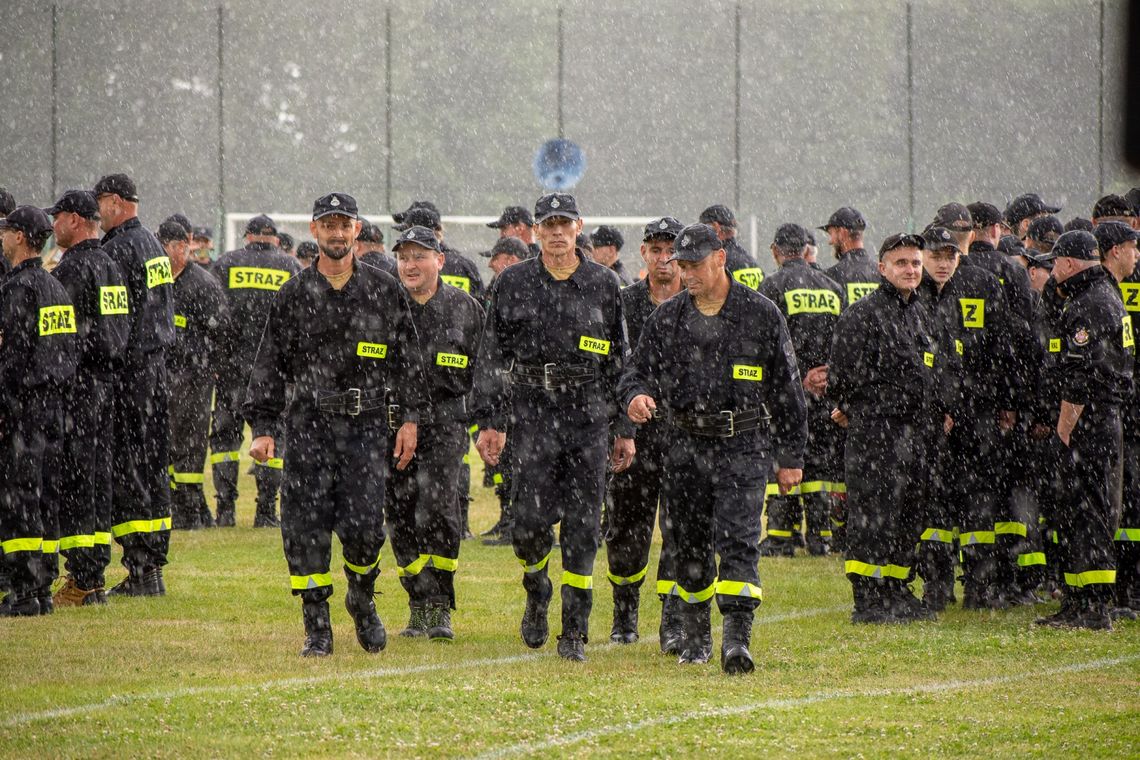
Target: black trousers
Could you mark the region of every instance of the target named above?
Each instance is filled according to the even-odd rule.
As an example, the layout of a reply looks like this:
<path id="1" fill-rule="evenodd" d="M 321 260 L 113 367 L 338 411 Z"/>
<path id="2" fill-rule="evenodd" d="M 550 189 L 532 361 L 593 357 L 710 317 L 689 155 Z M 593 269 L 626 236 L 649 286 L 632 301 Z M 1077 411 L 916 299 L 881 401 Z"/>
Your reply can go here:
<path id="1" fill-rule="evenodd" d="M 238 465 L 246 420 L 241 413 L 249 378 L 242 376 L 219 378 L 215 388 L 215 403 L 209 436 L 210 456 L 218 513 L 233 512 L 238 495 Z M 281 487 L 287 439 L 275 440 L 276 457 L 255 466 L 254 474 L 257 491 L 257 510 L 259 514 L 276 514 L 277 495 Z"/>
<path id="2" fill-rule="evenodd" d="M 1140 437 L 1135 434 L 1139 431 L 1127 430 L 1124 442 L 1122 508 L 1121 518 L 1114 534 L 1117 566 L 1116 592 L 1119 605 L 1140 610 Z"/>
<path id="3" fill-rule="evenodd" d="M 654 422 L 639 429 L 636 440 L 637 452 L 632 465 L 625 471 L 614 474 L 609 483 L 610 501 L 606 543 L 609 568 L 608 577 L 612 585 L 640 588 L 646 576 L 654 526 L 659 510 L 663 544 L 657 571 L 657 593 L 671 594 L 675 585 L 671 556 L 671 542 L 664 538 L 670 533 L 668 511 L 662 496 L 665 451 L 668 440 L 663 424 Z"/>
<path id="4" fill-rule="evenodd" d="M 1046 540 L 1046 528 L 1055 514 L 1058 495 L 1062 487 L 1058 459 L 1058 449 L 1052 437 L 1039 441 L 1030 436 L 1031 425 L 1026 421 L 1019 421 L 1013 436 L 1008 437 L 1007 462 L 1005 481 L 1008 485 L 1008 525 L 1014 530 L 996 535 L 999 547 L 1009 540 L 1008 559 L 1015 567 L 1019 585 L 1023 589 L 1032 590 L 1045 581 L 1048 569 L 1050 542 Z M 1001 557 L 1007 559 L 1006 552 Z"/>
<path id="5" fill-rule="evenodd" d="M 115 382 L 112 406 L 114 425 L 112 452 L 113 516 L 111 532 L 123 549 L 123 564 L 130 570 L 166 565 L 171 525 L 171 511 L 169 477 L 169 397 L 165 364 L 161 351 L 141 359 L 129 362 Z"/>
<path id="6" fill-rule="evenodd" d="M 211 415 L 210 407 L 213 385 L 206 372 L 187 368 L 172 372 L 169 377 L 171 392 L 170 421 L 171 437 L 170 451 L 171 455 L 170 480 L 172 491 L 173 521 L 175 528 L 191 528 L 201 526 L 203 515 L 208 515 L 204 494 L 204 474 Z"/>
<path id="7" fill-rule="evenodd" d="M 466 467 L 462 460 L 468 450 L 469 438 L 463 421 L 420 424 L 415 457 L 404 471 L 392 469 L 387 488 L 386 516 L 399 577 L 412 605 L 446 604 L 455 609 L 454 575 L 458 565 L 459 549 L 464 527 L 460 497 L 466 499 L 467 491 L 463 489 L 462 472 Z"/>
<path id="8" fill-rule="evenodd" d="M 59 548 L 64 560 L 65 569 L 82 589 L 100 588 L 105 585 L 105 570 L 109 562 L 111 495 L 111 464 L 108 445 L 114 431 L 111 416 L 111 385 L 103 379 L 81 371 L 65 396 L 62 441 L 60 448 Z"/>
<path id="9" fill-rule="evenodd" d="M 997 587 L 1006 576 L 1013 577 L 1009 557 L 1000 556 L 997 538 L 999 526 L 1007 536 L 1009 527 L 1003 462 L 1004 458 L 1004 441 L 998 425 L 996 408 L 981 406 L 964 409 L 956 416 L 947 441 L 947 451 L 940 458 L 941 480 L 951 505 L 951 518 L 959 528 L 959 542 L 962 558 L 963 584 L 967 591 L 984 587 Z"/>
<path id="10" fill-rule="evenodd" d="M 731 438 L 711 438 L 695 436 L 672 427 L 665 459 L 664 500 L 669 506 L 676 586 L 674 591 L 686 604 L 707 605 L 715 594 L 719 609 L 724 613 L 753 610 L 762 602 L 758 571 L 759 545 L 766 479 L 771 466 L 764 436 L 758 431 L 740 433 Z"/>
<path id="11" fill-rule="evenodd" d="M 281 525 L 285 557 L 289 568 L 292 592 L 314 602 L 326 599 L 332 594 L 331 563 L 332 534 L 336 533 L 342 544 L 345 572 L 350 582 L 372 582 L 378 573 L 379 554 L 385 540 L 383 521 L 385 487 L 391 455 L 391 438 L 384 415 L 363 415 L 356 417 L 313 414 L 292 416 L 285 433 L 292 444 L 285 456 L 282 492 Z"/>
<path id="12" fill-rule="evenodd" d="M 58 404 L 43 396 L 8 400 L 6 413 L 0 423 L 0 547 L 13 592 L 26 593 L 50 581 L 44 551 L 45 532 L 49 542 L 53 540 L 52 524 L 55 519 L 50 502 L 50 489 L 45 488 L 45 464 L 48 440 L 57 438 L 60 413 Z"/>
<path id="13" fill-rule="evenodd" d="M 517 408 L 509 432 L 513 439 L 510 467 L 513 475 L 512 505 L 514 524 L 511 534 L 514 551 L 524 570 L 523 585 L 528 593 L 548 597 L 552 591 L 546 570 L 554 542 L 554 525 L 560 523 L 559 535 L 563 570 L 561 581 L 562 626 L 564 633 L 577 632 L 588 639 L 588 622 L 592 607 L 593 567 L 600 539 L 600 514 L 604 496 L 608 449 L 608 432 L 605 424 L 577 425 L 555 420 L 539 406 L 521 411 Z"/>
<path id="14" fill-rule="evenodd" d="M 780 495 L 776 483 L 769 483 L 766 495 L 767 535 L 777 539 L 793 539 L 805 517 L 808 534 L 829 540 L 833 534 L 831 521 L 835 499 L 844 492 L 843 470 L 840 452 L 841 438 L 836 432 L 841 429 L 830 419 L 831 403 L 808 394 L 808 437 L 801 485 L 786 495 Z"/>

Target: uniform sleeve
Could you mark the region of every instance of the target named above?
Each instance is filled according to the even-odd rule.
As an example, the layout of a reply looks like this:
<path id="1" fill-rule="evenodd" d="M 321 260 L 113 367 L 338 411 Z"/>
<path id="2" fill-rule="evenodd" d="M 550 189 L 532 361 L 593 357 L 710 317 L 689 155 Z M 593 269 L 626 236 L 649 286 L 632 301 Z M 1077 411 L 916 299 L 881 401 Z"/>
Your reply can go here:
<path id="1" fill-rule="evenodd" d="M 500 303 L 499 284 L 492 285 L 490 299 L 480 341 L 473 385 L 474 422 L 482 429 L 505 430 L 509 392 L 508 368 L 505 363 L 499 337 L 499 315 Z"/>
<path id="2" fill-rule="evenodd" d="M 289 376 L 288 363 L 289 344 L 292 338 L 291 321 L 288 317 L 288 300 L 279 291 L 272 304 L 253 365 L 248 386 L 243 412 L 251 427 L 254 438 L 265 435 L 280 438 L 282 416 L 287 404 L 286 385 L 294 379 Z"/>
<path id="3" fill-rule="evenodd" d="M 620 385 L 625 367 L 630 357 L 629 341 L 624 318 L 623 303 L 620 293 L 620 281 L 616 281 L 613 293 L 613 307 L 609 329 L 609 334 L 614 336 L 615 349 L 607 356 L 603 366 L 604 379 L 612 408 L 610 413 L 611 433 L 616 437 L 633 438 L 636 428 L 624 412 L 626 407 L 622 405 L 622 396 L 620 392 Z"/>
<path id="4" fill-rule="evenodd" d="M 393 383 L 396 403 L 401 407 L 403 422 L 418 423 L 421 417 L 426 413 L 428 404 L 428 388 L 421 345 L 411 314 L 409 303 L 402 288 L 397 288 L 399 295 L 395 306 L 396 343 L 399 348 L 397 352 L 399 359 Z"/>
<path id="5" fill-rule="evenodd" d="M 1107 354 L 1105 342 L 1111 340 L 1120 340 L 1119 331 L 1108 328 L 1110 318 L 1093 309 L 1078 307 L 1065 310 L 1061 325 L 1061 337 L 1063 348 L 1058 367 L 1057 385 L 1061 400 L 1080 405 L 1089 403 L 1095 392 L 1094 385 L 1096 381 L 1095 367 Z"/>
<path id="6" fill-rule="evenodd" d="M 807 433 L 807 409 L 799 371 L 790 334 L 785 321 L 777 309 L 771 309 L 778 320 L 777 344 L 770 364 L 774 403 L 769 411 L 772 415 L 771 428 L 776 461 L 780 467 L 798 469 L 803 467 Z"/>
<path id="7" fill-rule="evenodd" d="M 634 348 L 625 368 L 618 387 L 618 397 L 621 413 L 625 414 L 633 398 L 639 395 L 648 395 L 661 407 L 664 403 L 659 382 L 663 348 L 666 342 L 665 327 L 675 316 L 673 310 L 662 307 L 656 310 L 644 324 L 638 344 Z"/>
<path id="8" fill-rule="evenodd" d="M 212 375 L 216 375 L 219 369 L 221 332 L 224 326 L 228 310 L 224 292 L 218 287 L 207 287 L 203 298 L 206 354 L 205 358 L 207 371 Z"/>
<path id="9" fill-rule="evenodd" d="M 20 286 L 7 289 L 0 301 L 0 335 L 3 341 L 3 359 L 0 363 L 0 380 L 7 396 L 12 390 L 22 387 L 29 372 L 29 365 L 35 349 L 33 342 L 36 338 L 38 312 L 35 307 L 36 301 L 33 292 L 27 288 Z"/>
<path id="10" fill-rule="evenodd" d="M 472 386 L 468 391 L 465 398 L 465 406 L 468 411 L 468 424 L 474 424 L 476 416 L 476 404 L 474 396 L 474 379 L 479 364 L 478 349 L 480 334 L 485 323 L 485 311 L 480 302 L 472 299 L 468 311 L 467 320 L 465 324 L 465 334 L 469 335 L 469 341 L 466 345 L 472 347 L 469 351 L 472 363 L 471 370 Z"/>
<path id="11" fill-rule="evenodd" d="M 848 413 L 858 391 L 857 378 L 865 374 L 867 333 L 865 324 L 859 313 L 864 309 L 848 309 L 842 312 L 834 334 L 829 359 L 828 384 L 826 394 L 843 413 Z"/>

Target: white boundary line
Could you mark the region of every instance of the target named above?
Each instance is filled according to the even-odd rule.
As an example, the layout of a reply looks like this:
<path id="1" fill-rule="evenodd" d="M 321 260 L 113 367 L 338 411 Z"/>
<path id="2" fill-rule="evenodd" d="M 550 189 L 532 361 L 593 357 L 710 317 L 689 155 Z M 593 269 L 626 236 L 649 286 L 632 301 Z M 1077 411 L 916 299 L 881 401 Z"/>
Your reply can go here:
<path id="1" fill-rule="evenodd" d="M 193 686 L 160 692 L 114 695 L 103 701 L 14 715 L 3 719 L 0 726 L 7 728 L 35 722 L 88 714 L 132 703 L 231 693 L 242 691 L 258 691 L 314 685 L 333 681 L 366 680 L 393 677 L 461 668 L 492 666 L 511 664 L 553 656 L 554 651 L 547 650 L 500 657 L 399 667 L 388 667 L 349 672 L 341 672 L 280 679 L 256 683 Z M 774 623 L 842 611 L 848 607 L 808 608 L 780 615 L 756 618 L 756 625 Z M 608 649 L 624 646 L 608 642 L 597 645 L 596 649 Z M 640 639 L 646 644 L 657 640 L 656 635 Z"/>
<path id="2" fill-rule="evenodd" d="M 660 726 L 682 723 L 697 719 L 731 716 L 763 710 L 789 709 L 828 701 L 855 698 L 876 698 L 939 693 L 1004 684 L 1022 680 L 1102 669 L 1140 660 L 1140 654 L 1118 658 L 1102 659 L 1042 670 L 1028 671 L 1015 674 L 972 680 L 957 680 L 890 689 L 842 690 L 821 692 L 797 698 L 772 699 L 754 703 L 688 712 L 674 715 L 600 727 L 540 742 L 527 742 L 502 747 L 474 756 L 475 760 L 488 760 L 522 754 L 535 755 L 547 750 L 565 747 L 585 741 L 618 734 L 624 735 Z"/>

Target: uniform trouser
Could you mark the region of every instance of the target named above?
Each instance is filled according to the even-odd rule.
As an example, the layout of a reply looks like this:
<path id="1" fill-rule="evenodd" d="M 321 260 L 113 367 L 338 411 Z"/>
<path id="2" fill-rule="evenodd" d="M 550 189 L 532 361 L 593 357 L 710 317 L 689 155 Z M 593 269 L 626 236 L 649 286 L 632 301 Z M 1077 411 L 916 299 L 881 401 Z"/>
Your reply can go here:
<path id="1" fill-rule="evenodd" d="M 808 436 L 801 484 L 786 495 L 779 494 L 777 483 L 770 482 L 766 489 L 767 535 L 780 540 L 793 539 L 805 517 L 807 534 L 826 540 L 830 540 L 833 534 L 831 519 L 835 497 L 844 492 L 842 471 L 838 451 L 839 438 L 836 433 L 838 426 L 830 419 L 831 403 L 824 399 L 808 395 Z"/>
<path id="2" fill-rule="evenodd" d="M 459 550 L 464 528 L 460 497 L 466 498 L 466 491 L 462 490 L 461 472 L 466 468 L 462 461 L 470 442 L 463 422 L 440 422 L 420 425 L 415 457 L 404 471 L 392 470 L 389 478 L 386 508 L 387 522 L 400 580 L 413 606 L 443 603 L 455 608 L 454 576 L 458 563 Z"/>
<path id="3" fill-rule="evenodd" d="M 607 462 L 608 434 L 605 424 L 582 425 L 552 424 L 551 416 L 541 414 L 541 408 L 530 407 L 524 415 L 517 412 L 508 434 L 514 437 L 511 465 L 513 480 L 512 506 L 514 521 L 511 536 L 514 551 L 524 570 L 523 585 L 528 594 L 549 598 L 551 588 L 546 569 L 554 542 L 554 524 L 560 523 L 560 540 L 563 572 L 561 580 L 562 628 L 564 633 L 578 632 L 588 640 L 588 622 L 592 607 L 593 567 L 600 539 L 600 513 L 604 496 Z"/>
<path id="4" fill-rule="evenodd" d="M 247 377 L 241 374 L 237 377 L 219 378 L 215 390 L 215 402 L 209 438 L 213 479 L 216 493 L 218 513 L 233 512 L 238 495 L 238 465 L 245 424 L 241 411 L 247 387 Z M 276 513 L 277 494 L 281 486 L 286 444 L 286 439 L 275 440 L 276 457 L 256 465 L 254 473 L 257 490 L 257 510 L 259 514 L 272 515 Z"/>
<path id="5" fill-rule="evenodd" d="M 111 408 L 110 383 L 82 371 L 76 378 L 65 396 L 60 474 L 59 529 L 59 549 L 64 558 L 64 567 L 81 589 L 89 589 L 104 587 L 110 541 L 111 471 L 107 443 L 112 430 L 109 412 Z"/>
<path id="6" fill-rule="evenodd" d="M 1092 403 L 1086 405 L 1072 433 L 1067 453 L 1062 454 L 1062 466 L 1066 473 L 1066 491 L 1058 507 L 1058 527 L 1060 535 L 1063 577 L 1067 592 L 1100 602 L 1112 600 L 1116 575 L 1116 559 L 1113 544 L 1114 527 L 1118 521 L 1121 488 L 1122 444 L 1120 407 L 1108 404 Z"/>
<path id="7" fill-rule="evenodd" d="M 967 593 L 979 593 L 986 589 L 995 589 L 1012 576 L 1012 565 L 1002 557 L 997 544 L 997 528 L 1007 524 L 1001 462 L 1003 440 L 998 426 L 997 411 L 987 406 L 965 408 L 954 417 L 954 425 L 949 435 L 942 480 L 950 496 L 955 521 L 959 529 L 963 587 Z"/>
<path id="8" fill-rule="evenodd" d="M 203 516 L 208 514 L 204 494 L 204 473 L 211 412 L 210 408 L 212 385 L 204 373 L 197 374 L 189 368 L 170 374 L 171 402 L 170 415 L 171 443 L 170 480 L 174 528 L 191 528 L 201 526 Z"/>
<path id="9" fill-rule="evenodd" d="M 666 537 L 668 517 L 664 502 L 661 498 L 664 460 L 664 431 L 657 428 L 658 423 L 653 423 L 653 429 L 642 428 L 636 437 L 637 453 L 633 463 L 628 469 L 613 476 L 610 483 L 611 504 L 609 511 L 607 538 L 608 580 L 615 586 L 629 586 L 638 590 L 646 578 L 654 525 L 660 503 L 663 544 L 657 571 L 657 590 L 659 594 L 671 594 L 675 583 L 670 556 L 670 543 Z"/>
<path id="10" fill-rule="evenodd" d="M 8 404 L 10 413 L 0 423 L 0 547 L 13 592 L 27 593 L 49 582 L 44 552 L 45 533 L 50 532 L 52 519 L 48 503 L 50 495 L 45 488 L 45 464 L 48 440 L 59 436 L 53 428 L 58 425 L 59 409 L 39 397 Z"/>
<path id="11" fill-rule="evenodd" d="M 169 474 L 169 429 L 167 376 L 162 352 L 155 353 L 129 362 L 118 377 L 113 394 L 114 439 L 112 447 L 113 516 L 111 530 L 113 537 L 123 548 L 123 564 L 129 569 L 141 570 L 166 564 L 171 526 Z"/>
<path id="12" fill-rule="evenodd" d="M 1140 610 L 1140 438 L 1129 435 L 1124 442 L 1122 514 L 1113 536 L 1116 550 L 1117 569 L 1116 590 L 1118 604 Z"/>
<path id="13" fill-rule="evenodd" d="M 285 434 L 293 444 L 285 455 L 282 491 L 281 527 L 285 557 L 289 568 L 292 592 L 308 601 L 322 601 L 332 595 L 331 562 L 332 533 L 336 533 L 342 544 L 345 572 L 349 582 L 373 582 L 378 572 L 379 554 L 384 542 L 383 511 L 392 440 L 383 416 L 355 417 L 327 415 L 315 416 L 298 415 L 289 420 Z"/>
<path id="14" fill-rule="evenodd" d="M 920 513 L 920 532 L 914 567 L 915 574 L 924 581 L 924 594 L 945 594 L 947 601 L 953 589 L 955 561 L 957 550 L 954 528 L 956 524 L 954 507 L 956 492 L 954 481 L 958 473 L 948 449 L 948 437 L 937 425 L 932 425 L 930 444 L 928 451 L 930 475 L 927 487 L 927 496 L 922 505 Z"/>
<path id="15" fill-rule="evenodd" d="M 758 431 L 738 434 L 730 438 L 710 438 L 694 436 L 674 427 L 665 458 L 664 500 L 668 505 L 672 523 L 673 559 L 676 578 L 675 594 L 690 605 L 708 605 L 714 594 L 721 613 L 753 611 L 761 603 L 761 590 L 758 572 L 759 544 L 766 478 L 771 466 L 764 436 Z"/>
<path id="16" fill-rule="evenodd" d="M 1053 511 L 1058 487 L 1057 450 L 1051 440 L 1035 440 L 1028 435 L 1030 427 L 1029 423 L 1018 423 L 1006 460 L 1019 465 L 1007 467 L 1007 479 L 1010 489 L 1008 508 L 1008 533 L 1000 533 L 995 537 L 1001 546 L 1007 540 L 1011 541 L 1010 561 L 1016 568 L 1017 585 L 1021 590 L 1031 591 L 1044 582 L 1047 565 L 1047 546 L 1043 540 L 1043 527 L 1046 515 Z"/>
<path id="17" fill-rule="evenodd" d="M 506 443 L 500 457 L 500 461 L 498 465 L 488 470 L 495 493 L 500 503 L 500 509 L 499 528 L 501 533 L 509 533 L 514 521 L 511 501 L 513 490 L 513 481 L 511 471 L 511 462 L 513 458 L 513 445 L 511 433 L 507 430 Z"/>
<path id="18" fill-rule="evenodd" d="M 851 416 L 846 439 L 845 464 L 847 492 L 846 551 L 845 572 L 854 585 L 864 579 L 877 582 L 904 581 L 910 576 L 916 542 L 921 532 L 922 510 L 928 485 L 928 443 L 930 439 L 929 424 L 909 419 L 869 417 L 865 415 Z"/>

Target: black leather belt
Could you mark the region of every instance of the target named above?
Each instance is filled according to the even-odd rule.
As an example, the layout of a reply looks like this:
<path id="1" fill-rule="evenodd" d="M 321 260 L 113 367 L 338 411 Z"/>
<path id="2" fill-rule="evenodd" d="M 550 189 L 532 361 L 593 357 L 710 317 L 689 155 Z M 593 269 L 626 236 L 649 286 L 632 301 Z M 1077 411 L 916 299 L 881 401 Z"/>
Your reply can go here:
<path id="1" fill-rule="evenodd" d="M 379 410 L 386 406 L 386 400 L 384 391 L 363 391 L 358 388 L 351 388 L 341 392 L 318 390 L 316 394 L 317 407 L 322 413 L 356 416 L 364 412 Z"/>
<path id="2" fill-rule="evenodd" d="M 419 424 L 423 425 L 435 423 L 454 422 L 465 423 L 467 419 L 467 413 L 465 399 L 461 397 L 437 403 L 432 404 L 430 408 L 419 416 Z M 387 404 L 387 417 L 389 428 L 396 432 L 403 423 L 400 411 L 401 407 L 396 404 Z"/>
<path id="3" fill-rule="evenodd" d="M 693 435 L 715 438 L 730 438 L 737 434 L 767 426 L 770 420 L 770 416 L 766 408 L 762 407 L 737 412 L 726 410 L 714 413 L 705 414 L 674 412 L 667 413 L 666 418 L 671 424 Z"/>
<path id="4" fill-rule="evenodd" d="M 578 387 L 597 379 L 596 367 L 591 364 L 559 365 L 552 362 L 542 365 L 527 365 L 515 363 L 510 370 L 510 376 L 514 384 L 543 388 L 547 390 L 555 390 Z"/>

